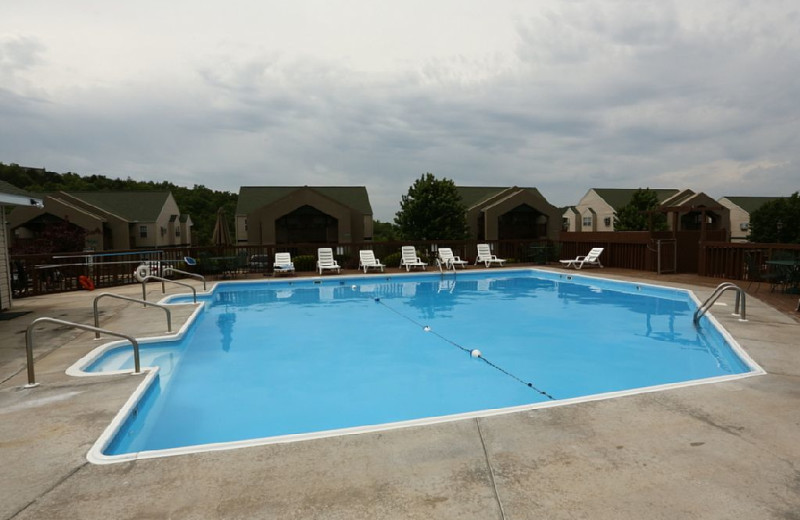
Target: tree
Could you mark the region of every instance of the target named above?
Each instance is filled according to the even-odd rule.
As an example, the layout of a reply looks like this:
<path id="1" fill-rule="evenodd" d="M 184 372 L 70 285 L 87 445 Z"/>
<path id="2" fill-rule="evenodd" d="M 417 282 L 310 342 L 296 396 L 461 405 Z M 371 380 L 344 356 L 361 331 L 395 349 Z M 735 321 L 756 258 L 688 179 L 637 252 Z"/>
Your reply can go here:
<path id="1" fill-rule="evenodd" d="M 643 189 L 639 188 L 633 195 L 630 202 L 618 210 L 615 216 L 615 223 L 614 227 L 615 231 L 661 231 L 667 229 L 667 222 L 666 215 L 658 212 L 659 203 L 656 192 L 649 189 Z"/>
<path id="2" fill-rule="evenodd" d="M 170 191 L 182 212 L 190 215 L 193 223 L 192 234 L 193 245 L 211 245 L 211 238 L 218 208 L 224 207 L 229 226 L 233 225 L 238 194 L 225 191 L 214 191 L 200 184 L 190 188 L 175 185 L 169 182 L 137 181 L 130 178 L 124 179 L 110 179 L 103 175 L 82 176 L 71 172 L 60 174 L 42 169 L 22 167 L 16 164 L 6 165 L 0 162 L 0 180 L 4 180 L 19 188 L 35 193 L 42 193 L 61 190 L 68 191 L 85 191 L 138 190 L 145 191 L 149 190 Z"/>
<path id="3" fill-rule="evenodd" d="M 407 195 L 402 196 L 401 203 L 401 210 L 396 214 L 395 222 L 399 227 L 401 236 L 405 239 L 428 240 L 457 240 L 466 238 L 468 234 L 468 228 L 466 220 L 466 208 L 463 203 L 453 181 L 448 179 L 438 180 L 432 173 L 426 173 L 410 187 Z"/>
<path id="4" fill-rule="evenodd" d="M 373 241 L 378 242 L 397 241 L 399 234 L 398 226 L 390 222 L 382 222 L 376 219 L 373 223 Z"/>
<path id="5" fill-rule="evenodd" d="M 800 243 L 800 195 L 796 192 L 789 197 L 776 199 L 766 203 L 750 215 L 750 231 L 749 240 L 753 242 L 772 243 Z"/>

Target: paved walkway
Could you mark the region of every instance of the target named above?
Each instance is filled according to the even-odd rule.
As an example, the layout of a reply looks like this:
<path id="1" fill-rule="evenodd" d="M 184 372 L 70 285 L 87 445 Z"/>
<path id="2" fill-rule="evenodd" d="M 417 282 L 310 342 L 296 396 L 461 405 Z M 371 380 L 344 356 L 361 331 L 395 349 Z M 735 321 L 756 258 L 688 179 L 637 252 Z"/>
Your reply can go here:
<path id="1" fill-rule="evenodd" d="M 44 315 L 91 324 L 91 300 L 96 293 L 77 292 L 15 301 L 15 310 L 32 313 L 0 324 L 0 519 L 78 518 L 83 519 L 165 518 L 398 519 L 551 519 L 797 518 L 800 510 L 800 328 L 796 319 L 753 297 L 747 298 L 748 323 L 742 323 L 715 306 L 714 315 L 769 374 L 725 383 L 703 385 L 575 405 L 375 433 L 100 466 L 89 464 L 84 456 L 139 382 L 138 376 L 68 377 L 63 370 L 96 345 L 92 334 L 44 324 L 36 333 L 36 374 L 41 386 L 25 390 L 24 330 L 33 318 Z M 137 336 L 162 334 L 165 329 L 164 312 L 157 308 L 133 309 L 137 304 L 114 301 L 103 302 L 101 326 L 134 331 Z M 719 281 L 677 277 L 658 277 L 666 285 L 693 288 L 702 300 Z M 583 272 L 589 275 L 628 276 L 633 272 L 606 269 Z M 115 293 L 141 297 L 140 286 L 116 287 Z M 192 304 L 175 311 L 176 328 L 191 313 Z M 160 298 L 160 285 L 150 283 L 148 300 Z M 733 293 L 726 293 L 721 302 L 733 305 Z"/>

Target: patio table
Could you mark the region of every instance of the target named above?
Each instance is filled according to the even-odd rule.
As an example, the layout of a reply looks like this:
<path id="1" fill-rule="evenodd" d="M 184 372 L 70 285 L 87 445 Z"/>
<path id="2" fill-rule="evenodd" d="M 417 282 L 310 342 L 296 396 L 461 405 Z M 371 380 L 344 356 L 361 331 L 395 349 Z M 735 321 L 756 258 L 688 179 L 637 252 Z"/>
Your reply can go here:
<path id="1" fill-rule="evenodd" d="M 765 262 L 768 266 L 772 266 L 778 269 L 778 272 L 784 275 L 784 292 L 797 292 L 800 285 L 800 259 L 783 259 L 779 260 L 768 260 Z M 800 301 L 798 307 L 800 310 Z"/>

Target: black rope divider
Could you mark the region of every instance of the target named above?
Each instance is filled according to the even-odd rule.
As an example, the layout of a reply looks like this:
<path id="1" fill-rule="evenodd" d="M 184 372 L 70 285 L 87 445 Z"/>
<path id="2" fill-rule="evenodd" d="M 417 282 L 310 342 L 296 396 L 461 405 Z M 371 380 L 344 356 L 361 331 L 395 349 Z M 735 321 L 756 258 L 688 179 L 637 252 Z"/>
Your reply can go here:
<path id="1" fill-rule="evenodd" d="M 555 398 L 547 392 L 536 387 L 531 382 L 527 382 L 486 359 L 478 349 L 469 349 L 463 346 L 431 329 L 431 327 L 420 323 L 412 318 L 385 304 L 380 298 L 376 297 L 374 301 L 391 311 L 421 328 L 426 332 L 430 333 L 458 348 L 467 353 L 472 357 L 481 360 L 490 366 L 551 400 L 555 400 Z"/>

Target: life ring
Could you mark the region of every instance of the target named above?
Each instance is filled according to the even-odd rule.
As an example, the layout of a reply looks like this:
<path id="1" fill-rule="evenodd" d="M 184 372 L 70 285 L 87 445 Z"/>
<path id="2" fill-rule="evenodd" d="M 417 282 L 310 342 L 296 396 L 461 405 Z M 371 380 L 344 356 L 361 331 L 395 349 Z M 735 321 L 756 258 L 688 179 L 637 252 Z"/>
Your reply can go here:
<path id="1" fill-rule="evenodd" d="M 146 277 L 150 276 L 151 272 L 149 267 L 145 264 L 140 264 L 133 273 L 138 282 L 143 282 Z"/>
<path id="2" fill-rule="evenodd" d="M 96 288 L 92 280 L 88 277 L 84 275 L 82 275 L 78 277 L 78 281 L 79 283 L 85 290 L 92 291 Z"/>

